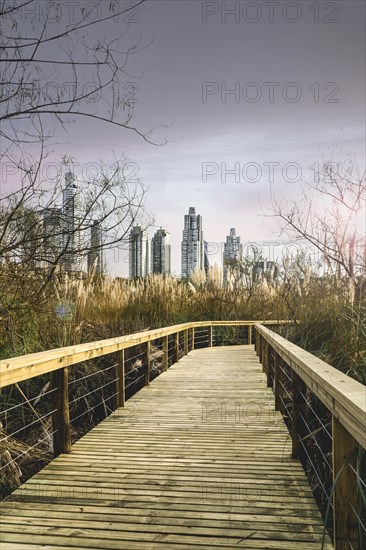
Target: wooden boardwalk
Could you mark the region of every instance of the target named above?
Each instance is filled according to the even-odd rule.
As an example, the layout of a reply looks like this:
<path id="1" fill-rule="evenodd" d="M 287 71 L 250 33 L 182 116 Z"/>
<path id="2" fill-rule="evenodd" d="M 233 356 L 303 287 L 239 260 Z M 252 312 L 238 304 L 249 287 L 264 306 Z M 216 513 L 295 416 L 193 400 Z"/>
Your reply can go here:
<path id="1" fill-rule="evenodd" d="M 119 409 L 75 444 L 70 455 L 61 455 L 21 487 L 2 505 L 1 550 L 121 549 L 244 549 L 321 550 L 323 524 L 300 463 L 291 458 L 290 438 L 280 413 L 274 411 L 274 399 L 252 346 L 210 347 L 192 352 L 129 400 L 124 409 Z M 327 537 L 324 550 L 333 548 Z"/>

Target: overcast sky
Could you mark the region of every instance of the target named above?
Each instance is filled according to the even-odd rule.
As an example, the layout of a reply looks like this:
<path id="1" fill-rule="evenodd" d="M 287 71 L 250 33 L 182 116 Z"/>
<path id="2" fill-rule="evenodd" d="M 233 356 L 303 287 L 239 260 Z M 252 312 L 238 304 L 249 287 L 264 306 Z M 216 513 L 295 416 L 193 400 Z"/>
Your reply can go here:
<path id="1" fill-rule="evenodd" d="M 299 177 L 310 177 L 318 164 L 332 157 L 339 159 L 349 155 L 361 160 L 365 147 L 365 6 L 363 1 L 318 2 L 302 0 L 295 2 L 202 2 L 195 0 L 149 0 L 131 16 L 130 33 L 148 46 L 129 60 L 127 83 L 133 83 L 136 89 L 134 124 L 144 132 L 158 125 L 169 125 L 167 130 L 157 132 L 152 139 L 166 138 L 169 142 L 163 147 L 151 145 L 131 132 L 90 120 L 78 120 L 59 141 L 54 154 L 73 155 L 82 165 L 99 158 L 108 161 L 115 154 L 123 154 L 137 165 L 139 176 L 148 187 L 147 208 L 154 215 L 156 227 L 164 226 L 171 234 L 173 272 L 180 274 L 180 247 L 184 215 L 192 205 L 202 217 L 205 240 L 212 242 L 223 242 L 231 227 L 235 227 L 244 241 L 275 240 L 279 234 L 274 219 L 263 215 L 270 213 L 269 179 L 275 192 L 289 198 L 299 192 Z M 122 252 L 117 263 L 109 259 L 109 271 L 116 275 L 128 274 L 126 257 Z M 112 20 L 108 26 L 119 24 Z"/>

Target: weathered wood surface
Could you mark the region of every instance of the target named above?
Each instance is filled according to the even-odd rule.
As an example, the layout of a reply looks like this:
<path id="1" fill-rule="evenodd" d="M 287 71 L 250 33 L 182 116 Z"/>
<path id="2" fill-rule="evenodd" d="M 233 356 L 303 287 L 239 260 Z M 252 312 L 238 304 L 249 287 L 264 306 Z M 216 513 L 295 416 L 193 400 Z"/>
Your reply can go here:
<path id="1" fill-rule="evenodd" d="M 363 448 L 366 448 L 366 386 L 348 376 L 332 366 L 298 346 L 292 343 L 264 326 L 256 325 L 256 331 L 271 345 L 274 350 L 292 369 L 304 382 L 309 389 L 316 395 L 334 416 Z"/>
<path id="2" fill-rule="evenodd" d="M 16 491 L 2 506 L 1 550 L 126 549 L 235 549 L 320 550 L 323 524 L 300 463 L 291 457 L 291 442 L 280 413 L 274 410 L 274 398 L 251 345 L 197 350 L 190 353 L 134 396 L 126 404 L 73 445 L 71 454 L 60 456 Z M 324 549 L 330 550 L 332 546 L 327 538 Z"/>

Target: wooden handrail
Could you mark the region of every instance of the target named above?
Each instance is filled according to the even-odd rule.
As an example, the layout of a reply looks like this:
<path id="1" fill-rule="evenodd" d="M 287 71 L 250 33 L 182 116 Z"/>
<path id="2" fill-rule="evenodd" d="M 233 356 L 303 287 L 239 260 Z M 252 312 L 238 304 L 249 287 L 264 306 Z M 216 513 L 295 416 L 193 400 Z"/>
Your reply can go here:
<path id="1" fill-rule="evenodd" d="M 146 331 L 118 337 L 50 350 L 7 359 L 0 361 L 0 389 L 4 387 L 69 366 L 98 357 L 116 352 L 150 341 L 168 336 L 189 329 L 213 326 L 252 326 L 256 323 L 272 325 L 286 324 L 292 321 L 215 321 L 186 323 L 163 328 Z"/>
<path id="2" fill-rule="evenodd" d="M 290 342 L 276 333 L 257 323 L 254 328 L 272 348 L 303 381 L 306 385 L 339 421 L 362 447 L 366 449 L 366 386 L 355 380 L 298 346 Z"/>
<path id="3" fill-rule="evenodd" d="M 267 385 L 274 388 L 276 410 L 283 410 L 283 387 L 280 383 L 283 372 L 282 365 L 287 364 L 291 371 L 290 382 L 292 386 L 292 422 L 291 431 L 293 456 L 299 459 L 303 418 L 306 405 L 306 387 L 322 402 L 332 415 L 332 451 L 334 490 L 334 537 L 336 550 L 346 550 L 349 539 L 355 550 L 361 550 L 356 523 L 351 509 L 357 510 L 359 489 L 349 466 L 355 471 L 357 446 L 366 447 L 366 387 L 264 326 L 269 325 L 276 326 L 291 323 L 291 321 L 207 321 L 186 323 L 148 331 L 7 359 L 0 362 L 0 388 L 51 372 L 52 387 L 56 388 L 57 411 L 53 414 L 54 432 L 54 455 L 71 451 L 70 421 L 68 395 L 68 368 L 78 363 L 108 354 L 116 353 L 116 366 L 117 406 L 123 407 L 125 403 L 125 349 L 144 344 L 144 361 L 146 366 L 145 385 L 150 384 L 150 347 L 153 340 L 162 339 L 162 370 L 166 371 L 169 366 L 169 336 L 175 335 L 173 359 L 178 362 L 180 355 L 180 338 L 183 332 L 183 355 L 195 348 L 195 330 L 207 327 L 207 346 L 213 345 L 212 327 L 247 326 L 245 342 L 252 344 L 253 328 L 255 332 L 255 346 L 267 377 Z"/>
<path id="4" fill-rule="evenodd" d="M 347 550 L 351 547 L 355 550 L 360 550 L 364 547 L 358 524 L 362 514 L 360 500 L 361 485 L 357 480 L 356 472 L 359 451 L 358 445 L 366 449 L 366 387 L 320 359 L 260 324 L 256 324 L 255 329 L 257 334 L 256 349 L 268 381 L 272 377 L 271 382 L 267 384 L 275 387 L 275 408 L 284 413 L 280 397 L 283 387 L 281 383 L 282 369 L 278 367 L 281 361 L 289 367 L 292 373 L 292 393 L 291 397 L 292 415 L 291 425 L 292 453 L 294 458 L 300 458 L 304 429 L 304 412 L 306 408 L 306 387 L 322 402 L 331 414 L 332 422 L 332 466 L 333 488 L 333 529 L 335 550 Z"/>

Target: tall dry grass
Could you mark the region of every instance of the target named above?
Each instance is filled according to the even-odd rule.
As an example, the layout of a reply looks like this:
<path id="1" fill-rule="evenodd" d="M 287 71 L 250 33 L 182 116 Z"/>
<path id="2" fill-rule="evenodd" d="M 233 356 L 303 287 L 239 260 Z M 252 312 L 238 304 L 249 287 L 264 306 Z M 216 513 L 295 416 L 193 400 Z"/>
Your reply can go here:
<path id="1" fill-rule="evenodd" d="M 0 276 L 1 290 L 0 301 L 0 339 L 1 343 L 0 358 L 12 356 L 121 335 L 147 329 L 196 320 L 265 319 L 297 319 L 300 323 L 291 337 L 301 345 L 351 374 L 359 376 L 364 370 L 365 331 L 365 297 L 364 280 L 359 280 L 356 289 L 356 299 L 350 304 L 347 279 L 324 274 L 319 276 L 306 258 L 295 258 L 287 263 L 277 277 L 261 277 L 249 283 L 223 285 L 221 270 L 216 266 L 211 267 L 208 273 L 197 271 L 189 282 L 168 276 L 156 275 L 134 280 L 92 275 L 82 279 L 59 274 L 41 295 L 37 294 L 39 274 L 22 272 L 21 266 L 3 266 Z"/>
<path id="2" fill-rule="evenodd" d="M 195 320 L 293 319 L 297 320 L 288 336 L 296 343 L 321 357 L 337 368 L 366 384 L 366 307 L 364 279 L 360 278 L 357 282 L 354 301 L 349 301 L 349 282 L 332 274 L 320 276 L 302 257 L 289 262 L 277 277 L 260 277 L 256 280 L 224 286 L 220 270 L 214 265 L 207 274 L 197 271 L 190 281 L 182 281 L 172 277 L 156 275 L 134 280 L 91 275 L 82 279 L 58 274 L 42 293 L 39 292 L 42 274 L 25 272 L 21 266 L 2 266 L 0 273 L 0 342 L 0 358 L 14 356 L 126 334 L 148 329 Z M 51 442 L 44 438 L 44 433 L 51 430 L 50 418 L 48 428 L 41 423 L 32 426 L 32 432 L 25 438 L 8 438 L 0 450 L 2 461 L 10 464 L 6 477 L 0 481 L 6 494 L 32 473 L 36 464 L 47 462 L 52 454 Z M 49 381 L 40 377 L 21 384 L 20 390 L 12 387 L 0 395 L 0 401 L 5 409 L 33 396 L 41 395 Z M 13 419 L 0 426 L 0 432 L 6 424 L 9 435 L 20 427 L 49 412 L 52 401 L 48 398 L 39 402 L 35 412 L 28 407 L 17 408 Z M 95 368 L 103 370 L 104 363 L 101 357 L 101 363 L 80 366 L 82 373 L 92 373 Z M 81 402 L 86 410 L 94 405 L 92 397 L 78 401 L 74 414 L 78 415 Z M 90 389 L 82 382 L 78 382 L 77 395 L 89 394 Z M 10 463 L 9 457 L 24 452 L 24 462 Z M 101 381 L 107 381 L 102 371 L 92 383 L 102 385 Z M 87 427 L 92 425 L 93 418 L 88 416 L 84 418 Z M 34 443 L 39 441 L 44 442 L 33 449 Z"/>

